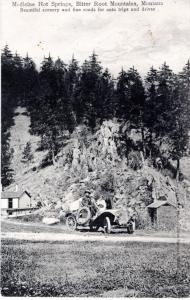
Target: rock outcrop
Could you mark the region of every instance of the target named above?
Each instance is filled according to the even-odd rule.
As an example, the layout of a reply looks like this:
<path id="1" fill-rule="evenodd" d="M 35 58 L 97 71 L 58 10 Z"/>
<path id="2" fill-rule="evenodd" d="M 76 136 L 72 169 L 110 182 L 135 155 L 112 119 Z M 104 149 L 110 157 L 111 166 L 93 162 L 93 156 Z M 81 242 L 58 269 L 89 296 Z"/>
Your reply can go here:
<path id="1" fill-rule="evenodd" d="M 86 189 L 90 189 L 96 200 L 101 197 L 112 202 L 112 207 L 129 207 L 135 210 L 140 220 L 146 220 L 146 206 L 158 199 L 171 198 L 175 203 L 175 185 L 173 181 L 154 168 L 146 161 L 144 161 L 143 156 L 138 151 L 130 151 L 128 157 L 120 155 L 118 150 L 121 146 L 119 136 L 119 125 L 115 120 L 105 121 L 95 133 L 90 132 L 88 128 L 84 126 L 78 126 L 72 134 L 65 145 L 55 159 L 55 164 L 42 169 L 38 167 L 34 171 L 22 173 L 19 179 L 17 176 L 17 183 L 19 187 L 29 189 L 32 195 L 34 203 L 41 202 L 43 206 L 55 206 L 59 203 L 64 206 L 65 203 L 72 202 L 83 196 Z M 183 188 L 181 188 L 183 195 Z"/>

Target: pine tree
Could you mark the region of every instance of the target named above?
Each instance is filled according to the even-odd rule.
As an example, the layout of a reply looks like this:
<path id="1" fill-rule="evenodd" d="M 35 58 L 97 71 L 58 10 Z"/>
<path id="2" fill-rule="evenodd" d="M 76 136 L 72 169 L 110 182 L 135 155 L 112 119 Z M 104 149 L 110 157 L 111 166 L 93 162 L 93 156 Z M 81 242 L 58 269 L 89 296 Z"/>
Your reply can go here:
<path id="1" fill-rule="evenodd" d="M 41 91 L 40 95 L 36 98 L 34 107 L 31 114 L 32 132 L 40 136 L 41 138 L 41 148 L 48 150 L 48 159 L 49 163 L 55 163 L 55 158 L 57 154 L 60 150 L 64 142 L 65 136 L 64 132 L 67 130 L 71 132 L 73 131 L 75 125 L 75 121 L 73 112 L 72 101 L 72 93 L 71 82 L 69 79 L 69 72 L 67 68 L 65 63 L 59 58 L 54 62 L 50 56 L 43 60 L 39 78 L 40 79 Z"/>
<path id="2" fill-rule="evenodd" d="M 10 135 L 9 131 L 10 127 L 14 124 L 13 118 L 14 114 L 14 110 L 17 104 L 18 91 L 17 90 L 17 85 L 19 78 L 15 70 L 16 70 L 14 62 L 13 56 L 7 44 L 2 51 L 1 58 L 1 75 L 2 80 L 1 85 L 1 171 L 2 183 L 3 187 L 7 186 L 13 181 L 14 177 L 14 173 L 11 167 L 12 151 L 10 148 L 9 139 Z"/>
<path id="3" fill-rule="evenodd" d="M 14 56 L 13 55 L 13 59 L 14 67 L 17 69 L 22 69 L 23 63 L 23 58 L 22 60 L 21 56 L 19 56 L 17 52 L 16 52 Z"/>
<path id="4" fill-rule="evenodd" d="M 46 96 L 44 97 L 53 96 L 54 92 L 56 92 L 55 85 L 55 77 L 54 66 L 54 62 L 52 58 L 49 53 L 49 55 L 48 57 L 44 57 L 44 60 L 42 61 L 41 68 L 39 74 L 39 78 L 40 90 L 41 96 Z"/>
<path id="5" fill-rule="evenodd" d="M 13 56 L 11 51 L 10 50 L 8 44 L 7 46 L 7 43 L 2 51 L 2 60 L 12 60 Z"/>
<path id="6" fill-rule="evenodd" d="M 157 153 L 154 153 L 156 149 L 155 148 L 156 141 L 155 140 L 155 133 L 158 132 L 159 127 L 157 129 L 158 123 L 157 119 L 159 116 L 159 109 L 158 88 L 158 83 L 159 85 L 158 78 L 158 71 L 152 67 L 148 73 L 145 79 L 146 98 L 144 112 L 144 120 L 145 126 L 148 130 L 147 134 L 146 135 L 146 148 L 147 154 L 151 157 L 155 155 Z"/>
<path id="7" fill-rule="evenodd" d="M 117 90 L 116 88 L 117 106 L 116 115 L 119 119 L 123 119 L 127 120 L 129 118 L 128 113 L 128 98 L 127 81 L 127 73 L 122 69 L 117 79 Z"/>
<path id="8" fill-rule="evenodd" d="M 114 111 L 115 107 L 114 98 L 114 83 L 110 73 L 109 73 L 108 69 L 105 69 L 105 70 L 102 74 L 100 81 L 100 88 L 99 95 L 101 103 L 100 105 L 100 109 L 98 113 L 98 117 L 100 118 L 100 122 L 111 119 L 114 117 Z"/>
<path id="9" fill-rule="evenodd" d="M 157 130 L 156 134 L 161 138 L 168 133 L 170 124 L 171 124 L 172 120 L 170 112 L 172 107 L 174 91 L 176 87 L 176 77 L 175 75 L 166 63 L 164 63 L 161 67 L 158 73 L 158 79 L 157 100 L 157 123 L 156 130 Z"/>
<path id="10" fill-rule="evenodd" d="M 144 112 L 145 96 L 145 92 L 142 80 L 137 70 L 133 67 L 126 72 L 122 69 L 121 73 L 119 74 L 116 93 L 117 97 L 117 106 L 118 104 L 117 116 L 121 122 L 127 123 L 126 129 L 125 136 L 125 140 L 128 144 L 128 136 L 127 138 L 128 133 L 126 133 L 132 129 L 140 131 L 141 135 L 141 146 L 139 143 L 139 151 L 141 147 L 142 153 L 146 154 L 145 153 L 145 147 L 144 124 Z"/>
<path id="11" fill-rule="evenodd" d="M 170 146 L 170 153 L 172 159 L 176 160 L 177 166 L 176 177 L 179 173 L 180 167 L 180 160 L 188 151 L 189 139 L 190 121 L 189 117 L 190 113 L 190 63 L 189 60 L 183 70 L 176 79 L 175 84 L 175 89 L 173 92 L 173 99 L 172 108 L 170 111 L 171 117 L 171 121 L 169 135 L 171 145 Z"/>
<path id="12" fill-rule="evenodd" d="M 7 44 L 2 51 L 1 58 L 1 63 L 2 81 L 2 94 L 6 94 L 6 96 L 10 94 L 13 91 L 14 87 L 14 75 L 13 77 L 14 69 L 13 56 Z"/>
<path id="13" fill-rule="evenodd" d="M 75 103 L 74 104 L 74 112 L 75 110 L 77 124 L 86 123 L 84 119 L 84 115 L 86 110 L 87 110 L 86 108 L 85 97 L 86 99 L 87 88 L 85 87 L 87 78 L 88 68 L 88 62 L 89 61 L 85 60 L 81 68 L 81 72 L 80 77 L 78 81 L 75 89 L 74 98 Z"/>
<path id="14" fill-rule="evenodd" d="M 54 66 L 54 63 L 52 58 L 50 54 L 50 52 L 48 57 L 44 57 L 44 60 L 42 61 L 41 68 L 41 72 L 48 72 L 52 70 Z"/>
<path id="15" fill-rule="evenodd" d="M 3 188 L 6 187 L 11 184 L 14 180 L 14 172 L 12 168 L 11 167 L 11 162 L 13 155 L 13 149 L 10 149 L 9 140 L 10 134 L 8 133 L 2 132 L 1 135 L 2 142 L 1 145 L 1 181 Z"/>
<path id="16" fill-rule="evenodd" d="M 24 81 L 23 64 L 23 60 L 21 56 L 16 52 L 13 56 L 14 74 L 14 94 L 16 98 L 17 96 L 18 105 L 21 102 L 24 94 Z"/>
<path id="17" fill-rule="evenodd" d="M 100 90 L 100 85 L 102 70 L 100 63 L 97 58 L 97 56 L 94 52 L 89 58 L 89 61 L 85 61 L 82 67 L 81 74 L 79 82 L 77 89 L 76 98 L 76 110 L 77 120 L 79 123 L 82 122 L 91 128 L 94 129 L 97 124 L 97 120 L 101 107 L 101 98 L 99 94 Z"/>
<path id="18" fill-rule="evenodd" d="M 28 52 L 25 58 L 23 58 L 23 94 L 22 105 L 26 106 L 29 112 L 33 104 L 33 100 L 39 93 L 39 82 L 38 73 L 36 69 L 36 66 L 32 59 L 28 56 Z"/>
<path id="19" fill-rule="evenodd" d="M 28 164 L 28 166 L 30 162 L 31 163 L 33 159 L 34 158 L 32 153 L 31 142 L 27 142 L 22 154 L 23 156 L 22 155 L 22 160 L 23 162 Z"/>
<path id="20" fill-rule="evenodd" d="M 70 90 L 70 94 L 72 94 L 74 90 L 74 88 L 75 88 L 79 78 L 80 70 L 78 62 L 74 57 L 74 54 L 68 68 L 69 82 Z"/>
<path id="21" fill-rule="evenodd" d="M 68 97 L 70 100 L 68 104 L 69 104 L 70 108 L 68 107 L 69 114 L 70 116 L 69 121 L 70 119 L 70 126 L 69 124 L 70 130 L 71 132 L 77 124 L 77 104 L 76 106 L 77 100 L 77 94 L 79 86 L 80 70 L 80 68 L 78 62 L 74 57 L 74 54 L 68 67 L 67 78 L 66 76 L 67 82 L 67 93 Z"/>
<path id="22" fill-rule="evenodd" d="M 55 100 L 61 97 L 66 96 L 67 92 L 66 82 L 67 70 L 66 65 L 59 57 L 55 62 L 55 63 L 52 69 L 52 75 L 53 81 L 52 88 Z"/>
<path id="23" fill-rule="evenodd" d="M 118 105 L 119 106 L 118 113 L 118 117 L 127 120 L 131 123 L 131 127 L 136 127 L 136 128 L 140 127 L 140 125 L 142 118 L 142 114 L 144 107 L 145 97 L 145 93 L 141 77 L 140 76 L 136 69 L 133 67 L 128 70 L 128 72 L 126 72 L 122 69 L 121 73 L 119 74 L 117 87 Z"/>

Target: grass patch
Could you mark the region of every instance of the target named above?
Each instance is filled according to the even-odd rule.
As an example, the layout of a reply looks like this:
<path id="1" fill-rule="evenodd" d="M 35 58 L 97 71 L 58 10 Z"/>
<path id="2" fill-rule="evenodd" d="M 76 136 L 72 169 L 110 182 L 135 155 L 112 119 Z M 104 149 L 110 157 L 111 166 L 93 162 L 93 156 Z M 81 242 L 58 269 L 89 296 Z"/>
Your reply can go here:
<path id="1" fill-rule="evenodd" d="M 186 297 L 190 295 L 190 245 L 181 245 L 181 249 L 180 256 L 181 260 L 180 269 L 176 273 L 176 245 L 151 243 L 147 244 L 143 243 L 120 243 L 116 244 L 95 242 L 83 242 L 37 243 L 4 240 L 2 244 L 2 296 L 99 296 L 110 290 L 124 289 L 128 295 L 124 292 L 123 296 L 128 296 L 130 290 L 135 292 L 136 297 Z"/>
<path id="2" fill-rule="evenodd" d="M 14 222 L 13 223 L 4 221 L 1 222 L 1 232 L 27 232 L 38 233 L 43 232 L 48 233 L 46 232 L 53 233 L 61 233 L 66 231 L 66 230 L 65 226 L 61 224 L 49 226 L 41 223 L 33 223 L 23 224 L 22 221 L 14 220 Z"/>

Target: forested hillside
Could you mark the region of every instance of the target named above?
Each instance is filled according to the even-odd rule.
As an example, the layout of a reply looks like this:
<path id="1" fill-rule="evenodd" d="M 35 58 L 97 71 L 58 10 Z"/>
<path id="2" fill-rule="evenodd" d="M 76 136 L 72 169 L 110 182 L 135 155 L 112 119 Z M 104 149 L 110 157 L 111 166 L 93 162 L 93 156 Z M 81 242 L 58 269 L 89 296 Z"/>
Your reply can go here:
<path id="1" fill-rule="evenodd" d="M 28 54 L 23 58 L 16 54 L 12 54 L 7 45 L 2 52 L 2 181 L 3 187 L 9 187 L 18 177 L 13 163 L 14 150 L 10 146 L 10 130 L 14 123 L 14 111 L 19 106 L 25 108 L 30 122 L 29 134 L 37 139 L 31 139 L 23 145 L 20 163 L 26 165 L 25 174 L 29 180 L 37 181 L 33 191 L 48 198 L 48 194 L 55 200 L 67 196 L 73 184 L 79 184 L 73 188 L 80 192 L 79 186 L 85 188 L 87 184 L 94 189 L 93 180 L 96 180 L 97 192 L 112 198 L 117 202 L 117 197 L 124 199 L 128 197 L 133 201 L 138 198 L 137 188 L 144 185 L 137 182 L 147 179 L 148 174 L 144 170 L 145 166 L 164 181 L 168 174 L 172 180 L 189 180 L 180 167 L 181 158 L 184 166 L 184 157 L 189 156 L 190 104 L 190 60 L 179 74 L 175 74 L 166 63 L 162 64 L 158 70 L 151 68 L 143 80 L 134 66 L 127 70 L 122 69 L 117 78 L 113 78 L 108 69 L 104 69 L 99 61 L 98 57 L 94 52 L 82 65 L 73 57 L 68 65 L 60 57 L 54 61 L 50 55 L 43 60 L 39 71 Z M 39 184 L 40 175 L 43 170 L 50 170 L 46 179 Z M 146 188 L 140 192 L 146 194 L 145 198 L 149 201 L 147 183 Z M 32 145 L 33 140 L 37 145 L 35 149 Z M 55 178 L 56 184 L 51 183 Z"/>

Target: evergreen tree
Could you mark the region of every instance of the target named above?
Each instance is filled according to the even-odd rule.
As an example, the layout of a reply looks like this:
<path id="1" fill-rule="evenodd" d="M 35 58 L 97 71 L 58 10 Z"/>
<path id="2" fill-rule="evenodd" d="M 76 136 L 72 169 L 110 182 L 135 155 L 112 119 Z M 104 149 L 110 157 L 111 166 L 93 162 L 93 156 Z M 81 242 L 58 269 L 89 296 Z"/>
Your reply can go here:
<path id="1" fill-rule="evenodd" d="M 23 60 L 21 56 L 16 52 L 14 56 L 13 54 L 13 63 L 14 67 L 13 71 L 14 77 L 14 96 L 17 97 L 18 104 L 20 104 L 22 100 L 24 93 L 24 81 L 23 64 Z"/>
<path id="2" fill-rule="evenodd" d="M 41 148 L 48 150 L 48 158 L 51 163 L 56 161 L 56 156 L 64 144 L 66 131 L 71 133 L 78 124 L 84 124 L 93 130 L 105 120 L 111 119 L 116 115 L 121 125 L 121 138 L 126 144 L 125 155 L 135 146 L 127 131 L 134 129 L 137 133 L 141 132 L 142 139 L 140 145 L 145 155 L 155 156 L 160 154 L 162 144 L 167 143 L 169 157 L 176 160 L 179 170 L 180 158 L 187 152 L 188 134 L 190 127 L 189 121 L 190 103 L 189 87 L 190 77 L 190 64 L 189 60 L 180 75 L 176 76 L 165 62 L 157 72 L 152 66 L 145 79 L 145 90 L 139 72 L 133 67 L 126 71 L 122 69 L 118 76 L 116 89 L 114 85 L 114 81 L 107 69 L 103 70 L 95 52 L 80 67 L 74 56 L 68 66 L 59 58 L 54 61 L 50 55 L 42 61 L 39 73 L 33 61 L 27 54 L 24 59 L 17 54 L 13 55 L 6 44 L 2 52 L 2 148 L 4 152 L 2 156 L 2 172 L 4 185 L 10 183 L 13 178 L 13 173 L 10 167 L 12 155 L 9 144 L 9 129 L 13 124 L 14 109 L 19 104 L 26 106 L 30 114 L 31 122 L 31 133 L 41 137 Z M 31 145 L 27 143 L 23 155 L 23 161 L 31 161 Z"/>
<path id="3" fill-rule="evenodd" d="M 148 130 L 145 137 L 146 149 L 149 155 L 155 157 L 161 155 L 160 150 L 163 143 L 165 143 L 171 130 L 172 122 L 172 113 L 173 104 L 175 100 L 177 89 L 178 84 L 176 80 L 176 76 L 165 62 L 161 67 L 159 71 L 155 70 L 152 66 L 145 79 L 146 95 L 145 107 L 144 112 L 144 119 L 145 125 Z"/>
<path id="4" fill-rule="evenodd" d="M 44 57 L 44 60 L 42 61 L 41 68 L 41 72 L 47 72 L 47 73 L 51 71 L 52 69 L 53 71 L 54 64 L 53 60 L 50 54 L 50 52 L 48 57 Z"/>
<path id="5" fill-rule="evenodd" d="M 55 80 L 54 63 L 52 58 L 49 53 L 49 55 L 48 57 L 44 57 L 44 60 L 42 61 L 41 68 L 39 75 L 40 92 L 42 97 L 43 96 L 47 97 L 49 96 L 53 96 L 54 92 L 56 93 L 55 85 L 56 87 Z"/>
<path id="6" fill-rule="evenodd" d="M 61 97 L 66 96 L 67 90 L 66 84 L 66 80 L 67 70 L 66 65 L 59 57 L 55 62 L 54 67 L 53 65 L 52 73 L 53 83 L 52 88 L 54 96 L 55 101 Z"/>
<path id="7" fill-rule="evenodd" d="M 67 70 L 66 65 L 67 64 L 64 64 L 59 58 L 55 63 L 55 68 L 57 87 L 56 86 L 57 94 L 54 98 L 56 103 L 55 109 L 56 107 L 56 118 L 58 126 L 62 134 L 64 130 L 68 130 L 72 132 L 75 126 L 75 120 L 74 116 L 72 102 L 73 102 L 72 95 L 73 97 L 74 81 L 75 81 L 74 74 L 74 69 L 72 69 L 70 64 Z M 73 58 L 73 64 L 73 68 L 74 68 L 75 61 Z"/>
<path id="8" fill-rule="evenodd" d="M 23 95 L 22 104 L 27 107 L 27 108 L 30 112 L 30 108 L 33 104 L 33 98 L 38 95 L 39 91 L 39 82 L 38 73 L 36 69 L 35 63 L 33 61 L 27 54 L 25 58 L 23 58 Z"/>
<path id="9" fill-rule="evenodd" d="M 176 177 L 179 173 L 180 167 L 180 159 L 187 153 L 189 142 L 190 118 L 189 120 L 190 110 L 190 64 L 189 60 L 183 70 L 176 79 L 175 84 L 175 88 L 173 92 L 173 98 L 172 109 L 170 110 L 171 118 L 170 117 L 171 123 L 169 128 L 170 130 L 168 135 L 170 139 L 170 150 L 171 158 L 177 161 L 177 168 Z"/>
<path id="10" fill-rule="evenodd" d="M 27 142 L 22 154 L 23 154 L 22 159 L 22 160 L 24 163 L 28 163 L 28 164 L 32 162 L 33 158 L 34 158 L 32 152 L 31 143 L 29 142 Z"/>
<path id="11" fill-rule="evenodd" d="M 2 51 L 1 58 L 1 75 L 2 80 L 1 85 L 1 171 L 2 183 L 3 187 L 8 186 L 13 180 L 13 171 L 11 168 L 12 150 L 10 149 L 9 140 L 10 135 L 9 131 L 10 127 L 14 124 L 13 118 L 14 114 L 14 110 L 17 104 L 17 100 L 16 85 L 18 81 L 18 77 L 16 75 L 14 63 L 13 56 L 7 44 Z"/>
<path id="12" fill-rule="evenodd" d="M 42 67 L 40 72 L 39 77 L 41 89 L 40 95 L 35 99 L 34 106 L 31 113 L 31 132 L 40 136 L 41 136 L 41 147 L 48 150 L 48 159 L 51 164 L 51 162 L 55 163 L 55 158 L 57 154 L 61 148 L 64 142 L 65 136 L 64 131 L 68 129 L 71 133 L 75 125 L 75 121 L 73 112 L 72 101 L 72 83 L 69 78 L 70 75 L 65 63 L 59 58 L 54 62 L 50 56 L 44 59 L 42 63 Z"/>
<path id="13" fill-rule="evenodd" d="M 2 58 L 1 56 L 3 62 L 8 61 L 12 61 L 13 56 L 11 51 L 10 50 L 8 45 L 6 44 L 3 50 L 2 51 Z"/>
<path id="14" fill-rule="evenodd" d="M 79 123 L 82 122 L 91 128 L 95 128 L 97 119 L 100 112 L 101 106 L 101 98 L 99 94 L 100 90 L 100 84 L 102 72 L 102 68 L 99 62 L 95 53 L 90 56 L 89 61 L 85 61 L 82 67 L 80 79 L 79 84 L 77 89 L 76 102 L 76 108 L 77 120 Z"/>
<path id="15" fill-rule="evenodd" d="M 67 78 L 67 93 L 68 97 L 70 100 L 68 104 L 70 104 L 70 109 L 68 106 L 68 116 L 70 116 L 70 118 L 68 118 L 68 121 L 71 120 L 69 121 L 71 122 L 67 122 L 69 126 L 69 131 L 72 131 L 77 124 L 77 104 L 76 106 L 77 100 L 77 92 L 79 87 L 80 69 L 78 62 L 73 55 L 71 62 L 68 67 Z"/>
<path id="16" fill-rule="evenodd" d="M 1 145 L 1 181 L 3 188 L 6 187 L 11 184 L 14 180 L 14 172 L 12 168 L 11 167 L 11 162 L 13 155 L 13 149 L 10 149 L 9 140 L 10 134 L 8 133 L 2 132 L 1 135 L 2 142 Z"/>
<path id="17" fill-rule="evenodd" d="M 158 80 L 157 99 L 157 103 L 156 110 L 157 116 L 156 123 L 157 123 L 155 128 L 157 136 L 161 138 L 165 135 L 167 135 L 168 131 L 170 130 L 169 127 L 172 122 L 171 112 L 174 94 L 176 86 L 176 77 L 175 75 L 166 63 L 164 63 L 161 67 L 158 73 Z"/>
<path id="18" fill-rule="evenodd" d="M 139 146 L 145 155 L 145 147 L 144 124 L 144 112 L 145 96 L 145 92 L 142 80 L 137 70 L 133 67 L 126 72 L 122 69 L 121 73 L 119 74 L 116 93 L 117 95 L 117 106 L 118 104 L 117 117 L 122 121 L 127 122 L 128 126 L 123 126 L 126 127 L 126 134 L 125 132 L 126 137 L 125 139 L 128 144 L 127 131 L 134 129 L 141 132 L 141 146 L 139 143 Z"/>
<path id="19" fill-rule="evenodd" d="M 125 119 L 126 121 L 129 117 L 128 112 L 128 97 L 127 80 L 127 73 L 122 69 L 117 79 L 117 88 L 116 92 L 117 102 L 116 116 L 120 119 Z"/>
<path id="20" fill-rule="evenodd" d="M 9 96 L 13 91 L 14 87 L 14 69 L 13 56 L 7 45 L 6 45 L 2 51 L 1 58 L 1 63 L 2 81 L 2 86 L 1 84 L 2 90 L 2 101 L 6 101 Z"/>
<path id="21" fill-rule="evenodd" d="M 114 116 L 114 111 L 115 107 L 114 102 L 114 83 L 110 73 L 109 73 L 108 69 L 104 69 L 106 70 L 103 72 L 101 77 L 99 94 L 101 104 L 100 105 L 100 109 L 98 113 L 98 117 L 100 118 L 100 122 L 104 121 L 105 120 L 112 119 Z"/>
<path id="22" fill-rule="evenodd" d="M 159 86 L 158 77 L 158 71 L 152 67 L 148 73 L 145 79 L 146 97 L 144 113 L 144 120 L 145 126 L 148 130 L 146 136 L 146 149 L 147 153 L 150 157 L 156 155 L 155 142 L 156 144 L 155 137 L 155 133 L 158 132 L 159 128 L 157 128 L 158 124 L 157 118 L 159 117 L 159 110 L 160 108 L 158 96 L 158 84 Z"/>
<path id="23" fill-rule="evenodd" d="M 69 94 L 71 97 L 74 96 L 76 86 L 77 86 L 79 79 L 80 74 L 80 70 L 78 62 L 73 55 L 71 62 L 68 67 L 67 80 L 68 82 Z"/>
<path id="24" fill-rule="evenodd" d="M 130 68 L 127 73 L 122 69 L 121 73 L 119 74 L 117 87 L 118 107 L 118 117 L 126 120 L 130 121 L 131 125 L 131 127 L 137 128 L 141 127 L 142 117 L 143 112 L 144 108 L 145 97 L 145 93 L 141 77 L 140 76 L 136 69 L 133 67 L 134 68 Z"/>

